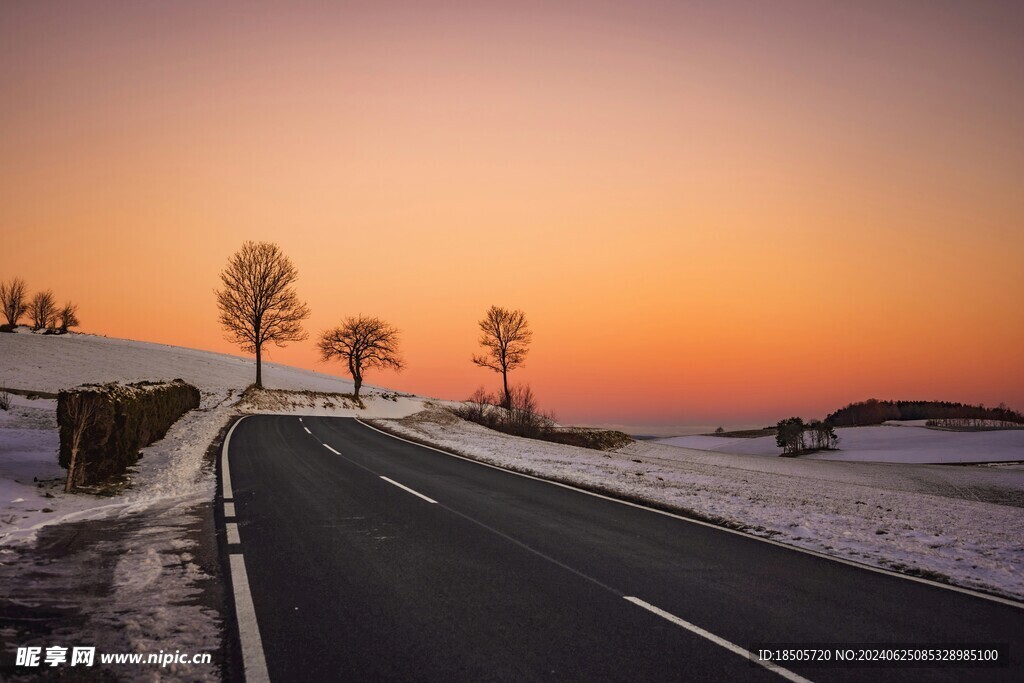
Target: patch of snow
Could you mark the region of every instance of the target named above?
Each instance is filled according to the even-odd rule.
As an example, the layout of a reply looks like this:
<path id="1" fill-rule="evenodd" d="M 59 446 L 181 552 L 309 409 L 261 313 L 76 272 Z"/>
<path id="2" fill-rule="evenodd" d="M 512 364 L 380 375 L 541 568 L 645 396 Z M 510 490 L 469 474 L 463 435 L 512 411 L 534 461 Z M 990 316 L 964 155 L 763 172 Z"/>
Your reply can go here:
<path id="1" fill-rule="evenodd" d="M 168 498 L 195 503 L 211 500 L 214 492 L 214 472 L 202 466 L 206 447 L 233 413 L 225 392 L 203 394 L 201 409 L 190 412 L 176 422 L 163 439 L 141 450 L 143 456 L 130 472 L 130 485 L 120 496 L 106 497 L 82 493 L 65 494 L 62 490 L 67 471 L 58 465 L 59 436 L 55 424 L 55 400 L 37 399 L 33 401 L 19 397 L 30 408 L 22 413 L 33 427 L 25 428 L 15 415 L 0 426 L 0 501 L 11 500 L 8 504 L 0 503 L 0 544 L 33 541 L 37 530 L 49 524 L 132 514 Z M 41 429 L 36 410 L 47 413 L 53 426 Z"/>
<path id="2" fill-rule="evenodd" d="M 221 616 L 201 601 L 204 582 L 211 579 L 193 559 L 198 541 L 193 537 L 204 505 L 208 506 L 214 495 L 215 476 L 212 464 L 205 459 L 205 450 L 234 411 L 229 391 L 203 392 L 201 407 L 180 418 L 162 439 L 142 450 L 143 457 L 130 471 L 130 485 L 116 497 L 62 492 L 66 472 L 57 463 L 58 438 L 54 400 L 16 398 L 19 408 L 0 421 L 0 499 L 13 502 L 0 505 L 0 573 L 4 596 L 34 614 L 69 614 L 48 625 L 44 636 L 27 631 L 18 633 L 17 644 L 47 646 L 64 643 L 94 645 L 99 653 L 139 652 L 147 654 L 160 651 L 213 652 L 220 648 Z M 209 681 L 221 680 L 219 666 L 155 668 L 151 665 L 122 665 L 106 673 L 121 680 Z M 75 543 L 80 533 L 100 534 L 101 542 Z M 37 547 L 49 535 L 60 539 L 54 548 Z"/>
<path id="3" fill-rule="evenodd" d="M 39 543 L 31 550 L 23 546 L 0 549 L 0 600 L 5 608 L 31 615 L 31 619 L 12 619 L 2 635 L 8 645 L 49 647 L 55 645 L 96 646 L 96 663 L 89 676 L 104 680 L 221 681 L 223 661 L 207 665 L 161 667 L 151 664 L 101 667 L 99 653 L 131 653 L 154 654 L 159 652 L 218 653 L 223 622 L 203 592 L 211 579 L 192 555 L 198 549 L 195 531 L 200 525 L 200 508 L 190 503 L 164 500 L 148 508 L 144 514 L 127 515 L 96 521 L 75 522 L 41 529 Z M 3 654 L 14 657 L 9 649 Z"/>

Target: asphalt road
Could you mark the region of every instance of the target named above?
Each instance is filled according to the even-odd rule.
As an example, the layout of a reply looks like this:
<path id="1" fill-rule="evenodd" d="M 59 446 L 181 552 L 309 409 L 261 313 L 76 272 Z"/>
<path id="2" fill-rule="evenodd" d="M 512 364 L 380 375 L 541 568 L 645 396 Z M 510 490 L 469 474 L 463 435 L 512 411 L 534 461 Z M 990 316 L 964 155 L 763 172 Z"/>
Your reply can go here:
<path id="1" fill-rule="evenodd" d="M 236 425 L 228 452 L 237 537 L 228 533 L 229 552 L 243 556 L 267 670 L 272 681 L 347 680 L 772 680 L 885 681 L 889 680 L 1024 680 L 1024 609 L 838 562 L 470 462 L 386 436 L 352 419 L 253 415 Z M 806 663 L 783 662 L 786 671 L 770 671 L 742 654 L 762 646 L 827 644 L 859 649 L 858 644 L 1002 644 L 1004 666 L 994 668 L 810 666 Z"/>

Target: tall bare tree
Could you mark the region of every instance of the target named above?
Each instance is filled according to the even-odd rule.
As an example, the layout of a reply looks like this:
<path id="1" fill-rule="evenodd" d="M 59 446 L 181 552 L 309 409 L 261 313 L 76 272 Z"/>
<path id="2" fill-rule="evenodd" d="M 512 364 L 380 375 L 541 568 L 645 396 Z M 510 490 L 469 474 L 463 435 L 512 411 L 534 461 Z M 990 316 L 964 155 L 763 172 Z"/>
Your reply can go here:
<path id="1" fill-rule="evenodd" d="M 354 398 L 358 400 L 365 370 L 371 368 L 388 368 L 399 371 L 405 367 L 398 351 L 398 330 L 384 321 L 374 317 L 360 315 L 346 318 L 341 326 L 323 332 L 318 345 L 324 361 L 339 359 L 347 364 L 348 371 L 354 382 Z"/>
<path id="2" fill-rule="evenodd" d="M 229 260 L 227 267 L 220 275 L 223 285 L 223 290 L 215 290 L 221 323 L 228 332 L 227 338 L 240 345 L 243 351 L 256 355 L 256 387 L 262 388 L 261 364 L 263 348 L 268 343 L 283 347 L 288 342 L 305 340 L 308 335 L 302 330 L 302 321 L 310 315 L 309 308 L 298 297 L 292 285 L 298 278 L 297 270 L 278 245 L 272 243 L 247 241 Z"/>
<path id="3" fill-rule="evenodd" d="M 479 342 L 486 350 L 485 354 L 473 356 L 472 360 L 476 365 L 490 369 L 502 375 L 504 400 L 502 405 L 508 409 L 512 403 L 512 396 L 508 382 L 508 372 L 523 365 L 532 339 L 532 333 L 522 310 L 510 310 L 496 306 L 491 306 L 479 324 L 481 335 Z"/>
<path id="4" fill-rule="evenodd" d="M 67 405 L 67 415 L 71 422 L 70 431 L 70 455 L 67 479 L 65 485 L 65 492 L 70 492 L 82 478 L 81 467 L 77 467 L 77 457 L 87 431 L 92 428 L 98 414 L 96 401 L 85 400 L 81 393 L 70 395 Z"/>
<path id="5" fill-rule="evenodd" d="M 33 329 L 38 330 L 51 327 L 57 314 L 57 309 L 55 297 L 51 290 L 44 290 L 36 293 L 29 303 L 28 312 L 32 320 Z"/>
<path id="6" fill-rule="evenodd" d="M 9 325 L 17 325 L 19 319 L 26 313 L 27 286 L 21 278 L 14 277 L 8 282 L 0 283 L 0 306 Z"/>
<path id="7" fill-rule="evenodd" d="M 71 327 L 76 327 L 81 324 L 77 316 L 77 305 L 69 301 L 56 314 L 56 320 L 58 328 L 61 333 L 67 333 Z"/>

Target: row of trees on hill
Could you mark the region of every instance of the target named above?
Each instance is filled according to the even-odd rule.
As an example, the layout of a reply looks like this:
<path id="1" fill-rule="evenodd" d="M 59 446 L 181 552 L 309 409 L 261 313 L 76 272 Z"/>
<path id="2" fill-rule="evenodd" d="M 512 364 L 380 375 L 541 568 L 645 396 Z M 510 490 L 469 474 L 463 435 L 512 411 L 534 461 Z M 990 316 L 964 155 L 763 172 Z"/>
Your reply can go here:
<path id="1" fill-rule="evenodd" d="M 225 328 L 229 339 L 256 357 L 255 387 L 262 388 L 262 357 L 265 348 L 269 343 L 279 347 L 309 338 L 301 324 L 310 314 L 310 309 L 299 297 L 293 285 L 298 280 L 298 272 L 291 260 L 273 243 L 248 241 L 231 258 L 220 276 L 222 288 L 215 291 L 221 324 Z M 405 366 L 399 354 L 399 330 L 375 317 L 360 315 L 344 319 L 341 325 L 322 333 L 318 346 L 325 361 L 337 359 L 343 361 L 354 383 L 354 396 L 358 401 L 365 370 L 386 367 L 400 371 Z"/>
<path id="2" fill-rule="evenodd" d="M 310 309 L 298 296 L 293 284 L 298 280 L 298 271 L 277 244 L 247 241 L 229 260 L 227 266 L 220 274 L 221 288 L 215 290 L 220 322 L 226 331 L 228 339 L 256 357 L 256 388 L 262 388 L 262 357 L 266 345 L 282 346 L 307 339 L 302 323 L 310 314 Z M 405 367 L 399 348 L 399 330 L 380 318 L 359 315 L 345 318 L 340 325 L 322 332 L 317 343 L 323 361 L 337 360 L 343 363 L 354 384 L 354 397 L 358 400 L 365 372 L 374 368 L 387 368 L 399 371 Z M 523 312 L 492 306 L 479 323 L 481 334 L 479 341 L 485 352 L 472 358 L 473 363 L 501 374 L 503 387 L 501 405 L 510 412 L 516 400 L 515 389 L 509 385 L 508 374 L 524 363 L 533 336 Z M 530 410 L 536 405 L 527 386 Z"/>
<path id="3" fill-rule="evenodd" d="M 49 330 L 56 333 L 67 333 L 69 329 L 80 325 L 77 305 L 69 301 L 60 307 L 51 289 L 37 291 L 30 299 L 24 279 L 15 277 L 7 281 L 0 283 L 0 308 L 7 322 L 3 327 L 7 331 L 13 331 L 25 317 L 29 320 L 33 330 Z"/>
<path id="4" fill-rule="evenodd" d="M 972 405 L 955 402 L 925 401 L 880 401 L 875 398 L 865 401 L 852 403 L 829 415 L 825 420 L 828 424 L 836 426 L 860 426 L 881 424 L 889 420 L 939 420 L 957 424 L 961 426 L 977 426 L 988 423 L 995 423 L 1005 426 L 1024 423 L 1024 415 L 1007 407 L 1004 402 L 995 408 L 987 408 L 983 405 Z"/>

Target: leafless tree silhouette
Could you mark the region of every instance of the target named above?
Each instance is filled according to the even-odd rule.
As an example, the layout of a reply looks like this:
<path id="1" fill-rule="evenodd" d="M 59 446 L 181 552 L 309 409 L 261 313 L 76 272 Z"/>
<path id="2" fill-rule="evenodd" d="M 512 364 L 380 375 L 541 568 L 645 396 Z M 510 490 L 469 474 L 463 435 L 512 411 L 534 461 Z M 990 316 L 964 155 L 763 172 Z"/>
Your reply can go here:
<path id="1" fill-rule="evenodd" d="M 297 269 L 275 243 L 247 241 L 229 260 L 228 265 L 220 275 L 223 285 L 223 290 L 215 290 L 221 323 L 228 332 L 227 338 L 240 345 L 242 350 L 256 355 L 256 388 L 262 388 L 261 364 L 263 348 L 268 342 L 282 347 L 288 342 L 305 340 L 307 336 L 301 325 L 310 312 L 305 303 L 300 300 L 292 286 L 298 277 Z"/>
<path id="2" fill-rule="evenodd" d="M 502 375 L 504 400 L 503 405 L 506 409 L 512 406 L 512 397 L 508 382 L 508 372 L 523 365 L 532 339 L 532 332 L 529 328 L 524 313 L 520 310 L 510 310 L 492 305 L 479 324 L 481 335 L 479 342 L 486 350 L 485 354 L 473 356 L 472 360 L 476 365 L 490 369 Z"/>
<path id="3" fill-rule="evenodd" d="M 8 282 L 0 283 L 0 306 L 2 306 L 3 313 L 9 325 L 17 325 L 20 318 L 25 314 L 26 310 L 27 287 L 24 281 L 20 278 L 15 277 Z"/>
<path id="4" fill-rule="evenodd" d="M 70 447 L 70 456 L 67 479 L 65 485 L 65 492 L 70 492 L 82 479 L 81 472 L 76 472 L 77 457 L 86 433 L 94 424 L 97 414 L 97 405 L 95 401 L 84 400 L 83 394 L 73 394 L 68 398 L 67 409 L 67 415 L 71 422 L 70 433 L 71 442 Z"/>
<path id="5" fill-rule="evenodd" d="M 79 326 L 80 322 L 77 316 L 77 305 L 69 301 L 56 314 L 56 322 L 61 333 L 67 333 L 69 328 Z"/>
<path id="6" fill-rule="evenodd" d="M 56 301 L 53 293 L 50 289 L 36 293 L 29 303 L 28 311 L 32 321 L 33 329 L 38 330 L 48 328 L 52 326 L 57 313 Z"/>
<path id="7" fill-rule="evenodd" d="M 374 317 L 360 315 L 346 318 L 341 326 L 322 333 L 318 346 L 325 362 L 337 358 L 347 363 L 348 371 L 354 382 L 354 398 L 358 400 L 365 370 L 369 368 L 389 368 L 399 371 L 405 367 L 398 351 L 398 330 L 384 321 Z"/>

